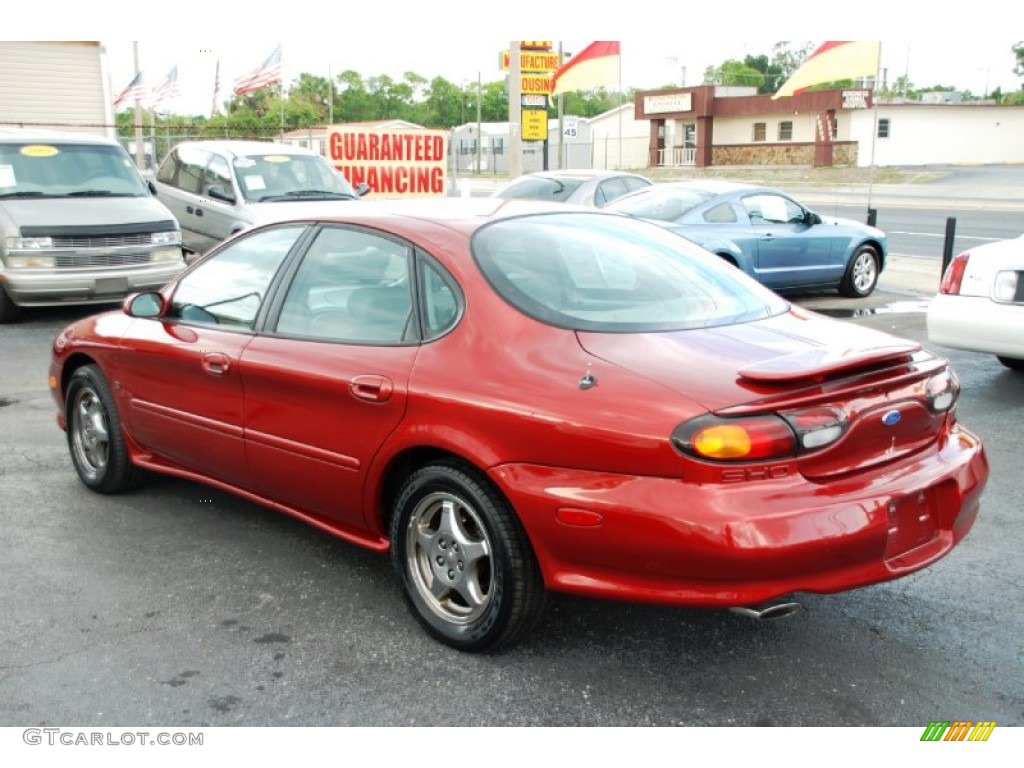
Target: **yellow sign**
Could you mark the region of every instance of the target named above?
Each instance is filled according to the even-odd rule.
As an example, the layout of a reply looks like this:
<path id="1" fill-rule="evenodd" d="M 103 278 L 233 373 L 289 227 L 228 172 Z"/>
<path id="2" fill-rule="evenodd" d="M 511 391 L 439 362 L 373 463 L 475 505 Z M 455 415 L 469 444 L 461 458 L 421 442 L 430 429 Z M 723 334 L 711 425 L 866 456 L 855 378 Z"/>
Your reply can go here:
<path id="1" fill-rule="evenodd" d="M 548 117 L 547 110 L 539 109 L 524 109 L 521 111 L 522 119 L 522 129 L 521 138 L 525 141 L 546 141 L 548 138 Z"/>
<path id="2" fill-rule="evenodd" d="M 558 53 L 527 51 L 520 50 L 520 72 L 555 72 L 559 67 L 559 57 Z M 510 52 L 506 50 L 501 53 L 501 68 L 506 71 L 510 69 Z"/>
<path id="3" fill-rule="evenodd" d="M 20 154 L 31 157 L 50 157 L 58 154 L 58 150 L 56 147 L 47 145 L 28 145 L 20 148 Z"/>
<path id="4" fill-rule="evenodd" d="M 550 74 L 526 74 L 521 76 L 520 81 L 521 94 L 549 94 L 551 90 L 551 78 Z"/>

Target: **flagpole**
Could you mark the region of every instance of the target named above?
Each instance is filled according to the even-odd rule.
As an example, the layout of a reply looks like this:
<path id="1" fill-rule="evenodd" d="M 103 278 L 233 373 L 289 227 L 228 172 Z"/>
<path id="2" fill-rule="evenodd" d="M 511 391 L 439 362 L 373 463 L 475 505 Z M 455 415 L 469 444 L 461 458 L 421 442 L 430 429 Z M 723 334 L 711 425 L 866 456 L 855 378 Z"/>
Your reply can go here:
<path id="1" fill-rule="evenodd" d="M 878 131 L 878 103 L 877 94 L 881 71 L 881 56 L 882 42 L 879 40 L 878 55 L 874 85 L 872 92 L 872 107 L 873 115 L 871 148 L 869 174 L 869 184 L 867 206 L 867 223 L 873 227 L 875 223 L 875 217 L 871 208 L 873 189 L 873 182 L 875 167 L 875 149 Z"/>
<path id="2" fill-rule="evenodd" d="M 621 65 L 622 57 L 620 48 L 620 53 L 617 59 L 618 81 L 618 97 L 617 101 L 618 107 L 618 114 L 619 156 L 618 169 L 623 170 L 622 145 L 623 138 L 622 133 L 622 88 Z"/>

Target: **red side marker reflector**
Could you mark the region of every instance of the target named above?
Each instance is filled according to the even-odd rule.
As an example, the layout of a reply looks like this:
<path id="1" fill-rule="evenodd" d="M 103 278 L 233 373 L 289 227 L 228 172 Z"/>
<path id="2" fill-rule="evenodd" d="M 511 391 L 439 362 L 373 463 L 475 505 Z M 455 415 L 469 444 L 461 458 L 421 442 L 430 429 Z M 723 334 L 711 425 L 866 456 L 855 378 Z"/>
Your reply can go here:
<path id="1" fill-rule="evenodd" d="M 556 519 L 563 524 L 581 527 L 595 527 L 603 524 L 603 516 L 599 513 L 588 510 L 572 508 L 559 508 L 556 513 Z"/>

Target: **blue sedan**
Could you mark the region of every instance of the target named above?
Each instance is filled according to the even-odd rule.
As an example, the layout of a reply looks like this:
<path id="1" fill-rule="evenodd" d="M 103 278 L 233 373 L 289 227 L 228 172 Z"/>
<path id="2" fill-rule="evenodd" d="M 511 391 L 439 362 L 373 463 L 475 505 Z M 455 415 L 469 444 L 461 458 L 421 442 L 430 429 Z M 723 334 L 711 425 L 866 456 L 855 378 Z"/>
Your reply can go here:
<path id="1" fill-rule="evenodd" d="M 773 290 L 810 289 L 838 289 L 842 295 L 854 298 L 867 297 L 874 290 L 887 257 L 887 236 L 880 230 L 852 220 L 822 216 L 808 209 L 777 189 L 737 183 L 710 180 L 660 183 L 623 196 L 607 205 L 605 209 L 657 222 L 725 259 Z"/>

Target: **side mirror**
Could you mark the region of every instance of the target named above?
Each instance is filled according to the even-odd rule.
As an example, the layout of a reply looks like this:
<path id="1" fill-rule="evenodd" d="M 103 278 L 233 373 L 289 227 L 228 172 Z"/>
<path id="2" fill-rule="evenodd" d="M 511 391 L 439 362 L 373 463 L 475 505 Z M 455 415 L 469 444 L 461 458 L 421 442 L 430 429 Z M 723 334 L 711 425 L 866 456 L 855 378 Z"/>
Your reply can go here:
<path id="1" fill-rule="evenodd" d="M 148 188 L 150 192 L 154 197 L 157 196 L 157 189 L 153 180 L 149 179 L 146 182 Z"/>
<path id="2" fill-rule="evenodd" d="M 158 292 L 146 292 L 128 296 L 124 301 L 123 310 L 127 315 L 137 318 L 153 318 L 161 316 L 164 310 L 164 297 Z"/>
<path id="3" fill-rule="evenodd" d="M 225 189 L 223 185 L 216 184 L 210 186 L 207 191 L 207 195 L 212 198 L 220 200 L 234 205 L 236 199 L 234 195 Z"/>
<path id="4" fill-rule="evenodd" d="M 355 187 L 354 190 L 357 196 L 360 197 L 365 196 L 370 190 L 369 184 L 362 182 Z"/>
<path id="5" fill-rule="evenodd" d="M 817 225 L 822 223 L 822 220 L 820 216 L 812 211 L 808 211 L 806 219 L 808 225 Z"/>

